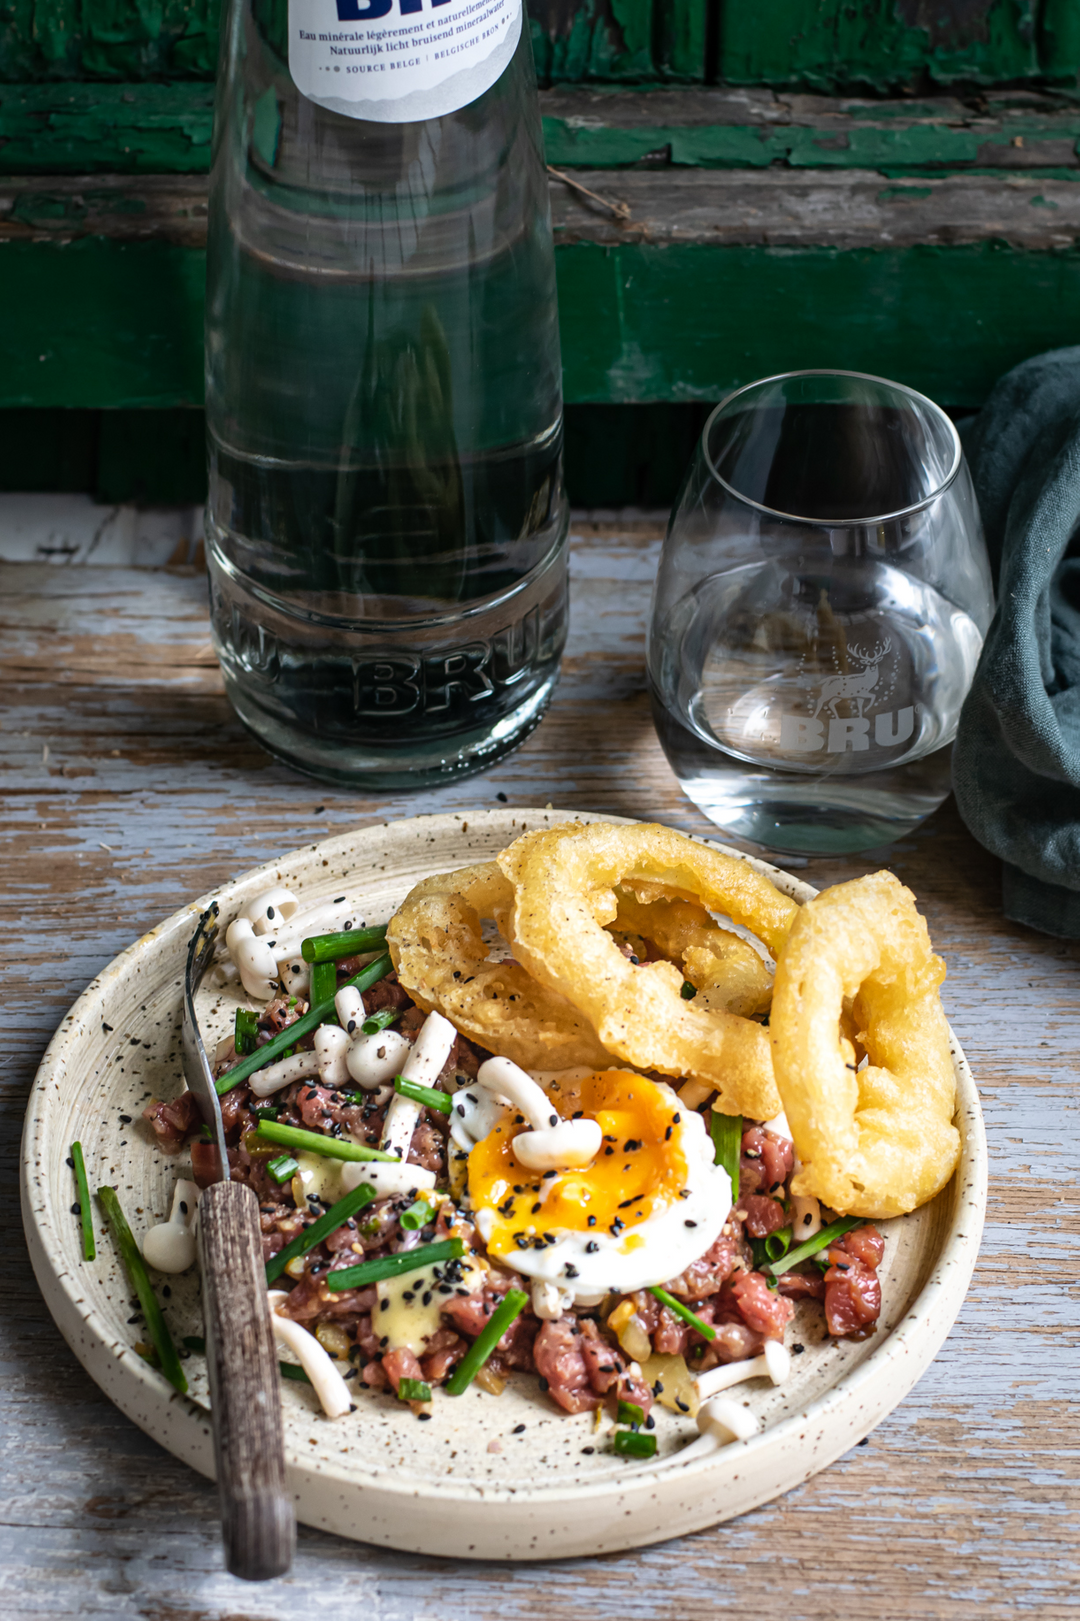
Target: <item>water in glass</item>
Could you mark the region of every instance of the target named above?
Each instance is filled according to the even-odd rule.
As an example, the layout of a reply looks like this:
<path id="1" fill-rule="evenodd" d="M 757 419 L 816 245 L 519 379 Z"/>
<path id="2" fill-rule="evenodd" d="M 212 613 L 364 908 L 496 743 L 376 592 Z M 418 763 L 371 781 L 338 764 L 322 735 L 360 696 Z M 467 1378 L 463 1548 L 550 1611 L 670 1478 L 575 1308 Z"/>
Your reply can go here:
<path id="1" fill-rule="evenodd" d="M 722 829 L 743 841 L 792 854 L 840 853 L 881 845 L 918 825 L 949 792 L 951 743 L 992 610 L 989 572 L 974 497 L 952 425 L 929 401 L 891 384 L 847 374 L 798 374 L 742 389 L 711 417 L 663 547 L 649 636 L 649 682 L 658 737 L 685 793 Z"/>

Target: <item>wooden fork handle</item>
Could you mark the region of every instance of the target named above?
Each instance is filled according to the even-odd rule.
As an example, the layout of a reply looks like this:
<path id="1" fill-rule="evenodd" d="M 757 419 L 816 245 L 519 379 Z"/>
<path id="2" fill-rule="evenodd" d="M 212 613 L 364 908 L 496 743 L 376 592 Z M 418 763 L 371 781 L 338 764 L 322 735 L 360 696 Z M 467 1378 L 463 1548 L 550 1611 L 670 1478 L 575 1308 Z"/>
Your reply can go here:
<path id="1" fill-rule="evenodd" d="M 295 1544 L 295 1517 L 285 1478 L 284 1449 L 277 1359 L 267 1303 L 257 1196 L 248 1186 L 227 1180 L 204 1189 L 199 1202 L 199 1235 L 207 1361 L 226 1568 L 235 1576 L 252 1582 L 278 1577 L 290 1570 Z"/>

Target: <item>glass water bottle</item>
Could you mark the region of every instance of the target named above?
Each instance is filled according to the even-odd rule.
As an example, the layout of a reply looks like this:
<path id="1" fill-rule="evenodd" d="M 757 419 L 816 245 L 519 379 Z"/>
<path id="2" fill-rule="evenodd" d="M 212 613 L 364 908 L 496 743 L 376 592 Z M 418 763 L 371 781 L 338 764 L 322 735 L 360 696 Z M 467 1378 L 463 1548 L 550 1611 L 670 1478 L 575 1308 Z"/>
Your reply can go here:
<path id="1" fill-rule="evenodd" d="M 562 403 L 553 247 L 531 47 L 518 0 L 228 0 L 216 113 L 210 196 L 206 338 L 206 392 L 210 476 L 206 533 L 214 641 L 230 699 L 241 719 L 267 749 L 307 773 L 378 790 L 429 785 L 480 769 L 511 749 L 539 721 L 553 689 L 565 635 L 567 511 L 561 476 Z"/>

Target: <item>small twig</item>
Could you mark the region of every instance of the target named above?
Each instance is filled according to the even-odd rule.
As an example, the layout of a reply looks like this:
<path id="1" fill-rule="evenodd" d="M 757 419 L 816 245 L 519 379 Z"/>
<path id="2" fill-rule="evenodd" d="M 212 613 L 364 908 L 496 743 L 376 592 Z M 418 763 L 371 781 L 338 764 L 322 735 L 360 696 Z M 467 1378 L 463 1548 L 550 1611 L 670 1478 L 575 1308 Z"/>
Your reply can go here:
<path id="1" fill-rule="evenodd" d="M 630 205 L 624 201 L 613 201 L 594 192 L 566 173 L 547 164 L 548 173 L 568 186 L 610 212 L 621 228 L 646 233 L 648 229 L 646 222 L 632 220 Z"/>

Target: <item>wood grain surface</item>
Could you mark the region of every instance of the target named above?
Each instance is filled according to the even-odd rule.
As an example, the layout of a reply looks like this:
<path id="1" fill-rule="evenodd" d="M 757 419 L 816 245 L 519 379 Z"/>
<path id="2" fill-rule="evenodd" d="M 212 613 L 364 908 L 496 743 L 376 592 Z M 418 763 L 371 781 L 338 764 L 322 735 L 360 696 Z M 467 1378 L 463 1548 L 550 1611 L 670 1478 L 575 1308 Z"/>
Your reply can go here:
<path id="1" fill-rule="evenodd" d="M 292 1576 L 252 1591 L 224 1573 L 214 1487 L 169 1457 L 109 1405 L 68 1352 L 43 1308 L 21 1244 L 15 1194 L 19 1128 L 27 1090 L 50 1033 L 78 991 L 124 945 L 194 895 L 276 853 L 349 826 L 415 812 L 545 803 L 661 819 L 690 832 L 710 828 L 679 791 L 654 738 L 643 685 L 643 630 L 660 531 L 655 524 L 574 526 L 572 626 L 563 679 L 549 717 L 520 750 L 487 774 L 441 792 L 377 799 L 309 782 L 271 761 L 243 733 L 226 704 L 207 635 L 204 580 L 196 570 L 0 564 L 0 750 L 7 1039 L 2 1043 L 3 1177 L 11 1300 L 2 1317 L 4 1486 L 0 1498 L 0 1610 L 9 1618 L 144 1618 L 149 1621 L 288 1621 L 305 1612 L 327 1621 L 581 1621 L 670 1621 L 760 1612 L 815 1621 L 1072 1617 L 1080 1571 L 1080 1429 L 1074 1397 L 1080 1345 L 1080 1154 L 1078 946 L 1038 936 L 1001 918 L 998 864 L 971 841 L 948 804 L 912 837 L 856 860 L 811 862 L 799 871 L 819 886 L 887 864 L 916 891 L 949 968 L 945 1004 L 983 1092 L 993 1173 L 985 1242 L 971 1292 L 949 1341 L 910 1397 L 857 1449 L 791 1495 L 727 1526 L 633 1554 L 511 1569 L 383 1552 L 301 1528 Z"/>
<path id="2" fill-rule="evenodd" d="M 295 1515 L 286 1484 L 282 1416 L 276 1388 L 277 1356 L 267 1308 L 258 1201 L 252 1189 L 223 1180 L 205 1189 L 199 1204 L 199 1238 L 207 1364 L 214 1429 L 214 1449 L 226 1569 L 247 1581 L 262 1581 L 285 1575 L 290 1567 L 295 1545 Z"/>

